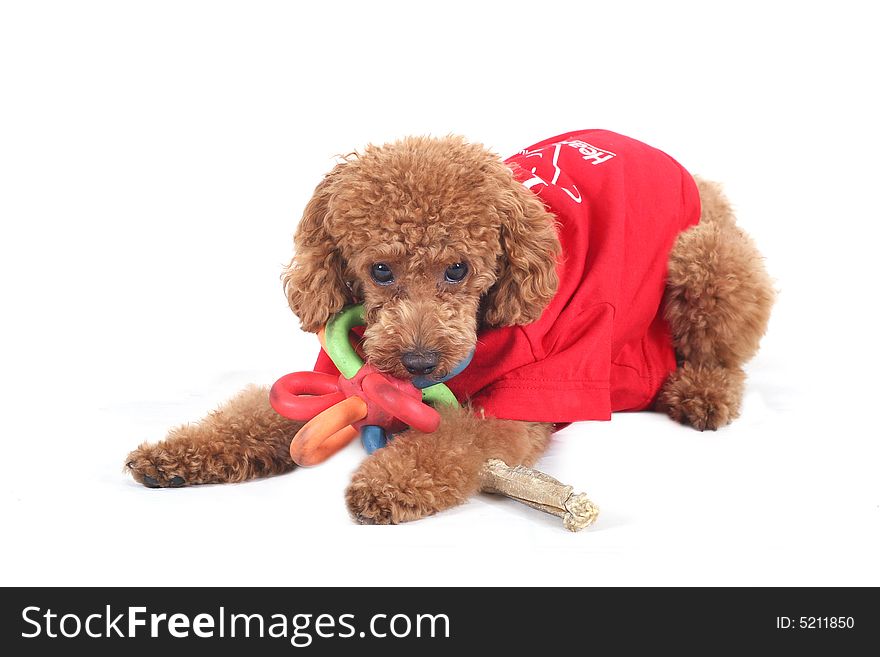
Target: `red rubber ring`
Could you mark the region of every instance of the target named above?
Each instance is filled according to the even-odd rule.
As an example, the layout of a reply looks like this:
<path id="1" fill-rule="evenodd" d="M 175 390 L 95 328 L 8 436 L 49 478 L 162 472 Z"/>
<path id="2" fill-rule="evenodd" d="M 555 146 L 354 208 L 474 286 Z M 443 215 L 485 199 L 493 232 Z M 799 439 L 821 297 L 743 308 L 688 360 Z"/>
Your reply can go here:
<path id="1" fill-rule="evenodd" d="M 273 384 L 269 396 L 270 403 L 274 410 L 281 415 L 290 419 L 305 421 L 309 420 L 331 406 L 345 399 L 345 395 L 339 391 L 338 382 L 338 377 L 328 374 L 315 372 L 295 372 L 282 377 Z"/>
<path id="2" fill-rule="evenodd" d="M 425 404 L 421 400 L 410 397 L 404 394 L 390 383 L 380 374 L 369 374 L 362 381 L 362 388 L 369 401 L 375 404 L 388 414 L 399 419 L 409 426 L 422 432 L 429 433 L 436 431 L 440 424 L 441 419 L 439 413 L 431 407 Z"/>

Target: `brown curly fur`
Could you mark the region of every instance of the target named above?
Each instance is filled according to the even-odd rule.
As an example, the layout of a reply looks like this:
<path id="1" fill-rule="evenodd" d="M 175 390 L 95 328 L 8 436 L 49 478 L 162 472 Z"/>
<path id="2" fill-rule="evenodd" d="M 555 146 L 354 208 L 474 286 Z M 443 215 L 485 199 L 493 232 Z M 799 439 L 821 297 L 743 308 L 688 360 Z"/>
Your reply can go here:
<path id="1" fill-rule="evenodd" d="M 673 419 L 690 424 L 699 430 L 720 428 L 738 416 L 745 377 L 740 367 L 758 351 L 760 339 L 766 329 L 774 299 L 774 290 L 760 254 L 750 237 L 737 227 L 731 206 L 717 184 L 696 178 L 702 206 L 700 223 L 679 236 L 670 254 L 665 309 L 677 353 L 683 364 L 668 378 L 655 407 L 668 413 Z"/>
<path id="2" fill-rule="evenodd" d="M 434 139 L 416 136 L 346 157 L 323 179 L 309 202 L 295 236 L 295 255 L 282 277 L 288 301 L 307 331 L 317 331 L 333 313 L 352 301 L 364 302 L 367 322 L 363 344 L 369 362 L 400 377 L 410 376 L 400 361 L 403 353 L 415 350 L 433 351 L 440 357 L 434 375 L 439 379 L 475 347 L 478 327 L 526 324 L 538 318 L 557 289 L 556 260 L 560 251 L 551 214 L 492 152 L 457 137 Z M 680 362 L 660 393 L 655 407 L 700 430 L 717 428 L 738 416 L 745 376 L 741 367 L 755 353 L 769 317 L 774 293 L 760 256 L 750 238 L 736 226 L 732 210 L 717 185 L 697 179 L 703 208 L 700 224 L 680 235 L 671 253 L 665 309 Z M 496 457 L 513 464 L 535 462 L 549 442 L 552 425 L 480 418 L 467 409 L 444 412 L 440 429 L 432 435 L 409 431 L 362 461 L 345 495 L 352 517 L 363 523 L 396 523 L 420 518 L 461 503 L 478 490 L 477 472 L 486 459 Z M 126 464 L 136 480 L 152 487 L 244 480 L 291 470 L 288 446 L 299 425 L 280 418 L 269 408 L 266 389 L 250 388 L 198 424 L 177 429 L 157 445 L 142 445 L 129 456 Z M 395 281 L 385 287 L 372 282 L 370 268 L 380 261 L 392 269 Z M 443 279 L 447 266 L 464 261 L 470 269 L 463 282 L 452 284 Z"/>
<path id="3" fill-rule="evenodd" d="M 129 454 L 125 465 L 136 481 L 150 487 L 174 487 L 192 484 L 238 482 L 288 471 L 294 467 L 289 454 L 290 441 L 303 424 L 288 420 L 275 413 L 268 401 L 268 388 L 249 386 L 223 406 L 195 424 L 185 425 L 171 430 L 165 440 L 155 444 L 143 444 Z"/>
<path id="4" fill-rule="evenodd" d="M 476 344 L 478 311 L 483 300 L 483 322 L 490 326 L 528 323 L 537 319 L 557 289 L 555 260 L 559 247 L 551 216 L 540 200 L 515 180 L 511 171 L 492 152 L 457 137 L 438 139 L 412 137 L 390 145 L 368 147 L 362 155 L 352 155 L 333 169 L 316 189 L 295 235 L 295 256 L 282 277 L 292 311 L 300 317 L 304 331 L 317 331 L 331 315 L 353 300 L 364 302 L 367 324 L 364 346 L 369 360 L 380 369 L 402 377 L 410 376 L 400 362 L 401 353 L 419 350 L 436 352 L 441 357 L 434 375 L 440 378 L 469 354 Z M 380 287 L 371 281 L 370 268 L 375 263 L 386 263 L 394 273 L 394 283 Z M 447 266 L 466 261 L 470 272 L 460 284 L 448 284 L 442 278 Z"/>
<path id="5" fill-rule="evenodd" d="M 691 426 L 700 431 L 708 429 L 713 430 L 727 424 L 738 416 L 745 382 L 745 374 L 741 369 L 707 365 L 696 365 L 686 361 L 666 380 L 656 405 L 657 409 L 665 411 L 672 419 Z"/>
<path id="6" fill-rule="evenodd" d="M 511 464 L 533 464 L 544 451 L 550 439 L 551 425 L 482 418 L 476 416 L 466 409 L 447 409 L 442 412 L 443 420 L 437 432 L 426 434 L 411 430 L 394 439 L 387 447 L 376 452 L 362 463 L 355 473 L 346 493 L 346 502 L 353 517 L 360 522 L 370 524 L 394 524 L 423 517 L 462 503 L 479 491 L 479 469 L 488 458 L 499 458 Z"/>

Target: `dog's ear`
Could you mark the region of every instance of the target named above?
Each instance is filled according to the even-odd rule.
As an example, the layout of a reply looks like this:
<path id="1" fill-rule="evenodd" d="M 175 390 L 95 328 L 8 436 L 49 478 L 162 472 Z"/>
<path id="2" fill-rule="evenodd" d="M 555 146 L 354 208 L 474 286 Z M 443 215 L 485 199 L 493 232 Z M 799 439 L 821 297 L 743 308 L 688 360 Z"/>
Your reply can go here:
<path id="1" fill-rule="evenodd" d="M 506 180 L 496 206 L 501 215 L 500 241 L 502 253 L 499 259 L 496 284 L 488 291 L 485 308 L 484 323 L 490 326 L 523 325 L 538 319 L 555 294 L 558 286 L 556 267 L 560 249 L 554 218 L 537 196 L 515 180 L 509 170 L 505 170 Z"/>
<path id="2" fill-rule="evenodd" d="M 344 263 L 336 243 L 327 227 L 328 210 L 341 170 L 346 165 L 342 163 L 336 166 L 317 187 L 305 210 L 294 236 L 294 257 L 281 275 L 290 308 L 300 319 L 304 331 L 317 332 L 333 314 L 342 309 L 350 299 L 343 275 Z"/>

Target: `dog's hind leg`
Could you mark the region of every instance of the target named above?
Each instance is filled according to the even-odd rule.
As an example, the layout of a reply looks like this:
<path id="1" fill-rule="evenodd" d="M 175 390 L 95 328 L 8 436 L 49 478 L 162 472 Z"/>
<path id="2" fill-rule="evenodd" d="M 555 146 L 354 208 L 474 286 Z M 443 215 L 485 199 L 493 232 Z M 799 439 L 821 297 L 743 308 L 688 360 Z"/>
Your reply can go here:
<path id="1" fill-rule="evenodd" d="M 731 206 L 717 184 L 697 179 L 702 207 L 700 223 L 679 236 L 670 255 L 665 308 L 680 366 L 666 381 L 657 400 L 657 407 L 674 419 L 700 429 L 717 429 L 738 416 L 746 377 L 741 367 L 758 351 L 760 339 L 765 332 L 774 298 L 774 290 L 760 254 L 750 237 L 736 225 Z"/>
<path id="2" fill-rule="evenodd" d="M 172 429 L 164 440 L 153 444 L 144 443 L 128 455 L 125 466 L 135 480 L 149 487 L 176 487 L 195 484 L 236 482 L 285 472 L 294 468 L 289 452 L 290 441 L 303 423 L 288 420 L 277 414 L 269 404 L 267 387 L 249 386 L 226 404 L 197 423 Z"/>

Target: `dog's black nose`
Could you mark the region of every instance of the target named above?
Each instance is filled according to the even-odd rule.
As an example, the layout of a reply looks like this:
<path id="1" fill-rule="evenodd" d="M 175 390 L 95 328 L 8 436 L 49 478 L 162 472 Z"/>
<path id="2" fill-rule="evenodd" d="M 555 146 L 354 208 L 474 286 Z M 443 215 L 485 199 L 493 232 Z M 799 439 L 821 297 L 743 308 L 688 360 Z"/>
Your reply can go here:
<path id="1" fill-rule="evenodd" d="M 424 375 L 429 374 L 434 371 L 438 363 L 439 359 L 437 352 L 418 350 L 404 352 L 400 358 L 405 368 L 413 375 Z"/>

